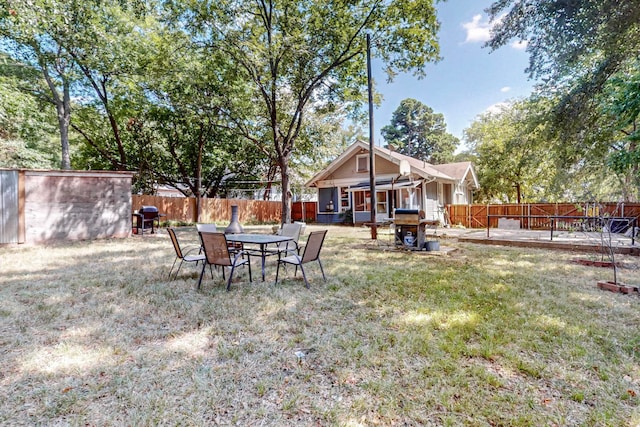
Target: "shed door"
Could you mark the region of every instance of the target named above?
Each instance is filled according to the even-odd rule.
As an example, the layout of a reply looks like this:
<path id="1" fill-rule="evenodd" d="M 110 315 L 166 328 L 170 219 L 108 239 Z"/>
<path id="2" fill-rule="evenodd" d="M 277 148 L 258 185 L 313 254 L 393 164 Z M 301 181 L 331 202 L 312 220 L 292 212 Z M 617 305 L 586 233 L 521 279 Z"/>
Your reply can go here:
<path id="1" fill-rule="evenodd" d="M 0 171 L 0 244 L 7 243 L 18 243 L 18 215 L 19 211 L 18 206 L 18 171 Z"/>

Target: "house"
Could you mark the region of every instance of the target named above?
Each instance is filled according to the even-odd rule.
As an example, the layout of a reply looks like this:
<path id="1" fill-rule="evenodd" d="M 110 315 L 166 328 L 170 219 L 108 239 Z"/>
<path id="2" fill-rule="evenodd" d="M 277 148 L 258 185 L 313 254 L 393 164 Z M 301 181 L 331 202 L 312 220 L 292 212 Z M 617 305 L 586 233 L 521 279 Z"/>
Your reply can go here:
<path id="1" fill-rule="evenodd" d="M 376 184 L 376 221 L 384 221 L 392 218 L 395 209 L 415 209 L 424 211 L 425 219 L 446 224 L 444 205 L 451 204 L 472 204 L 473 190 L 479 188 L 478 180 L 472 164 L 467 162 L 433 165 L 388 149 L 374 146 Z M 357 140 L 325 168 L 307 182 L 305 186 L 316 188 L 318 195 L 317 221 L 321 223 L 339 223 L 349 219 L 354 223 L 371 222 L 371 206 L 369 168 L 369 144 Z"/>

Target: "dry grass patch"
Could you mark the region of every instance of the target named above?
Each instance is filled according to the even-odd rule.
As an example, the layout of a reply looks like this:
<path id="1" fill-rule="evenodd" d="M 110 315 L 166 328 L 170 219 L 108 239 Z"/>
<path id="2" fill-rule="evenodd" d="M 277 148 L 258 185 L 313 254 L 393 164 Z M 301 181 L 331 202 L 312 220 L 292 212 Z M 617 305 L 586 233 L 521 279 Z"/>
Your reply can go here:
<path id="1" fill-rule="evenodd" d="M 537 426 L 542 425 L 636 425 L 639 421 L 640 300 L 636 297 L 617 295 L 596 290 L 595 281 L 602 278 L 602 270 L 570 263 L 571 253 L 462 244 L 452 257 L 434 257 L 366 249 L 367 230 L 334 227 L 329 230 L 323 258 L 329 281 L 323 282 L 317 269 L 311 272 L 311 289 L 306 290 L 300 277 L 272 285 L 275 269 L 271 259 L 266 283 L 246 284 L 244 271 L 227 294 L 221 279 L 206 277 L 201 292 L 196 292 L 197 270 L 186 264 L 175 282 L 166 279 L 174 254 L 167 234 L 39 247 L 0 247 L 3 274 L 0 278 L 0 349 L 4 368 L 0 373 L 0 424 L 111 425 L 397 425 Z M 640 260 L 624 258 L 626 276 L 639 278 Z M 196 243 L 196 231 L 188 227 L 178 231 L 183 244 Z"/>

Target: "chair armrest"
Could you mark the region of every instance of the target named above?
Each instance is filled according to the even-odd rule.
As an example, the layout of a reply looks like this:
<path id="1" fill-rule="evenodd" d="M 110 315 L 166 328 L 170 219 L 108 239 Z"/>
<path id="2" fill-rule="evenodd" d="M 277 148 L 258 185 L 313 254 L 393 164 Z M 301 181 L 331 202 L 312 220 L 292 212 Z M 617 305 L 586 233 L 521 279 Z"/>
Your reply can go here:
<path id="1" fill-rule="evenodd" d="M 198 250 L 198 251 L 200 254 L 202 250 L 202 246 L 190 245 L 188 245 L 182 248 L 182 250 L 184 255 L 186 255 L 193 251 Z"/>
<path id="2" fill-rule="evenodd" d="M 281 251 L 281 253 L 285 253 L 285 256 L 289 255 L 293 255 L 294 256 L 299 260 L 301 260 L 301 258 L 299 254 L 299 249 L 293 250 L 292 250 L 289 249 L 285 251 Z"/>

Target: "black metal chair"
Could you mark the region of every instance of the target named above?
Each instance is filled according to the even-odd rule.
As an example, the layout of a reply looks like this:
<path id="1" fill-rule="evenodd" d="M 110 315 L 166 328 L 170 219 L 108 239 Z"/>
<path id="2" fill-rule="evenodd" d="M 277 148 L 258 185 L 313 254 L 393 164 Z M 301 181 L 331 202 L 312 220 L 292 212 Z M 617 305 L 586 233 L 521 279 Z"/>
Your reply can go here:
<path id="1" fill-rule="evenodd" d="M 281 256 L 282 252 L 279 252 L 279 256 L 276 275 L 276 279 L 275 283 L 277 284 L 279 273 L 280 265 L 285 264 L 295 265 L 296 269 L 294 273 L 294 277 L 297 273 L 298 266 L 301 269 L 306 287 L 309 288 L 309 285 L 303 265 L 314 261 L 318 262 L 324 280 L 326 281 L 326 277 L 324 273 L 322 264 L 320 258 L 320 253 L 327 231 L 327 230 L 310 232 L 302 257 L 294 249 L 287 252 L 289 255 L 283 258 Z"/>
<path id="2" fill-rule="evenodd" d="M 243 250 L 233 253 L 233 258 L 228 246 L 226 235 L 221 232 L 199 232 L 200 237 L 205 258 L 199 280 L 197 288 L 200 289 L 201 284 L 205 269 L 207 265 L 214 266 L 218 266 L 222 267 L 223 279 L 225 279 L 225 267 L 231 267 L 226 289 L 229 291 L 233 275 L 236 267 L 244 265 L 248 266 L 249 272 L 249 280 L 252 281 L 251 271 L 250 256 L 249 252 Z M 211 272 L 213 279 L 213 272 Z M 246 260 L 244 257 L 246 254 Z"/>
<path id="3" fill-rule="evenodd" d="M 201 261 L 204 262 L 205 258 L 205 255 L 200 253 L 200 249 L 200 246 L 194 246 L 185 251 L 188 246 L 182 248 L 179 243 L 174 228 L 168 228 L 167 230 L 173 244 L 176 253 L 176 257 L 170 270 L 169 274 L 169 278 L 171 278 L 171 274 L 176 263 L 180 258 L 180 263 L 173 278 L 174 280 L 176 279 L 181 267 L 184 262 L 190 263 L 193 262 L 197 263 Z M 199 251 L 198 255 L 190 255 L 189 252 L 195 251 L 195 249 Z"/>

